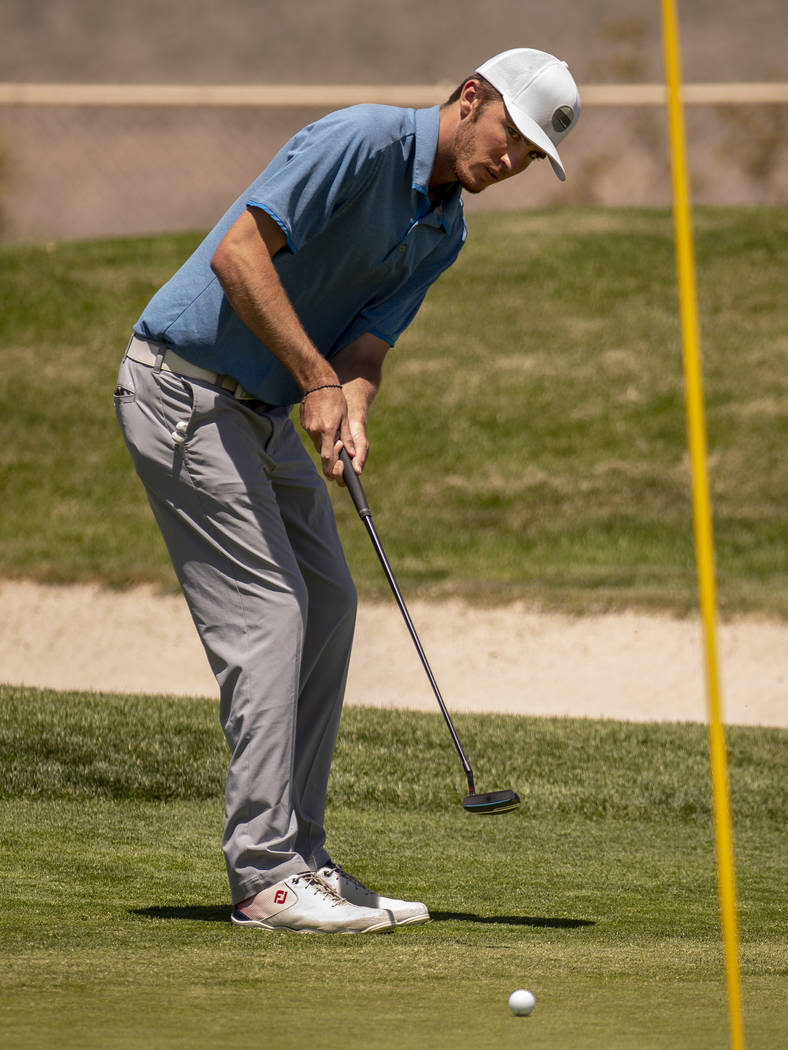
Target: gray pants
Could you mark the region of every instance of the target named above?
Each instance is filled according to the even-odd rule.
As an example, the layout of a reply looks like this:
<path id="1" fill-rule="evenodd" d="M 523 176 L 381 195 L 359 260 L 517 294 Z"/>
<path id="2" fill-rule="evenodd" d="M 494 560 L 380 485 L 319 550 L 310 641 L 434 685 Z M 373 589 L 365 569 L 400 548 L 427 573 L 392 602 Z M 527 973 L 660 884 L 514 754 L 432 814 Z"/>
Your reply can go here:
<path id="1" fill-rule="evenodd" d="M 355 620 L 356 595 L 338 535 L 328 491 L 284 409 L 253 410 L 215 386 L 124 358 L 119 373 L 116 411 L 124 437 L 162 533 L 187 602 L 220 689 L 220 720 L 232 754 L 226 783 L 224 853 L 234 903 L 288 876 L 326 864 L 324 813 L 328 779 L 339 723 Z M 185 440 L 181 445 L 171 436 L 180 422 Z"/>

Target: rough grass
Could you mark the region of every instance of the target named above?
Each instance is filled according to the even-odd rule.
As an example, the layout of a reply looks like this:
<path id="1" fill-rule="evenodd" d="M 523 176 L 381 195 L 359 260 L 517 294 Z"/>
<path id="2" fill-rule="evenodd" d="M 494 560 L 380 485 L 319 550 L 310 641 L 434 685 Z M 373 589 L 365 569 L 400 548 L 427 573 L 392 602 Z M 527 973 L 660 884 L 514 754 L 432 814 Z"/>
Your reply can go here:
<path id="1" fill-rule="evenodd" d="M 227 759 L 214 703 L 202 699 L 126 696 L 1 686 L 0 764 L 4 770 L 0 798 L 139 801 L 221 800 Z M 577 816 L 590 821 L 619 817 L 707 823 L 710 813 L 706 728 L 696 723 L 643 724 L 608 721 L 458 714 L 454 719 L 477 774 L 479 790 L 515 786 L 528 808 L 563 821 Z M 332 805 L 370 809 L 414 808 L 437 814 L 451 813 L 468 788 L 440 714 L 349 707 L 344 714 L 330 791 Z M 739 821 L 780 824 L 788 812 L 788 781 L 784 776 L 788 730 L 730 726 L 727 731 L 732 799 Z"/>
<path id="2" fill-rule="evenodd" d="M 457 265 L 433 288 L 420 315 L 392 354 L 371 422 L 373 451 L 365 481 L 375 518 L 404 589 L 411 595 L 460 596 L 477 601 L 521 600 L 578 611 L 630 606 L 684 612 L 694 605 L 696 589 L 671 217 L 665 210 L 581 210 L 473 216 L 469 243 Z M 97 579 L 117 585 L 149 580 L 173 587 L 171 568 L 114 422 L 110 396 L 127 332 L 152 292 L 174 271 L 199 238 L 184 236 L 54 245 L 0 246 L 0 342 L 5 364 L 0 392 L 0 462 L 6 503 L 0 527 L 0 573 L 56 581 Z M 721 611 L 788 615 L 788 547 L 784 542 L 788 476 L 781 463 L 788 433 L 788 341 L 783 310 L 788 211 L 777 208 L 699 209 L 696 215 L 699 300 Z M 354 574 L 364 597 L 383 595 L 386 584 L 345 492 L 336 491 L 335 501 Z"/>

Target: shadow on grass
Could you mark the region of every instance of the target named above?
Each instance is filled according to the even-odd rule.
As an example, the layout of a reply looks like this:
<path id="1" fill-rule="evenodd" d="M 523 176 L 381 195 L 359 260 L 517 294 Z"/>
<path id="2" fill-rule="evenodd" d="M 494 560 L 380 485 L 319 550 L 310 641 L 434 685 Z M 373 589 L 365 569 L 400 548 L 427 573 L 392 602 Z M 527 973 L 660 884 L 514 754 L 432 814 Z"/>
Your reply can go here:
<path id="1" fill-rule="evenodd" d="M 459 921 L 483 924 L 495 924 L 541 928 L 571 929 L 590 926 L 594 926 L 595 922 L 591 920 L 556 917 L 506 916 L 481 916 L 470 913 L 431 911 L 431 918 L 433 922 Z"/>
<path id="2" fill-rule="evenodd" d="M 483 924 L 522 926 L 540 928 L 571 929 L 596 925 L 590 920 L 555 917 L 505 916 L 484 916 L 468 913 L 433 911 L 431 915 L 432 922 L 446 922 L 453 921 Z M 228 905 L 156 906 L 134 910 L 130 913 L 144 918 L 164 920 L 178 920 L 228 923 L 231 910 Z"/>
<path id="3" fill-rule="evenodd" d="M 138 909 L 132 909 L 130 913 L 145 918 L 167 920 L 181 920 L 205 922 L 216 922 L 229 923 L 232 908 L 226 904 L 221 905 L 163 906 L 154 906 Z"/>

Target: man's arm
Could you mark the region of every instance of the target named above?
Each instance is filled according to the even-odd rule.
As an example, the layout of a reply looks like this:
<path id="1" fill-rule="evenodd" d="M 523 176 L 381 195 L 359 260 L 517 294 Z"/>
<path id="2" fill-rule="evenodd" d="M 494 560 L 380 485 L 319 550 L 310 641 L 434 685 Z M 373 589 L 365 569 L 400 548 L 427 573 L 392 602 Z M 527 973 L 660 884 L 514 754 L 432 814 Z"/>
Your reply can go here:
<path id="1" fill-rule="evenodd" d="M 285 234 L 269 215 L 260 208 L 247 208 L 225 235 L 212 257 L 211 265 L 232 307 L 244 323 L 262 341 L 290 372 L 305 393 L 311 391 L 302 404 L 301 421 L 321 456 L 324 473 L 331 478 L 342 474 L 337 452 L 344 445 L 352 456 L 356 452 L 348 417 L 348 406 L 336 372 L 318 351 L 303 328 L 273 266 L 273 256 L 287 244 Z"/>
<path id="2" fill-rule="evenodd" d="M 389 347 L 389 343 L 370 333 L 366 333 L 342 349 L 332 360 L 343 389 L 348 408 L 349 425 L 356 454 L 351 453 L 355 470 L 360 474 L 367 458 L 369 446 L 366 430 L 369 410 L 381 384 L 383 363 Z"/>

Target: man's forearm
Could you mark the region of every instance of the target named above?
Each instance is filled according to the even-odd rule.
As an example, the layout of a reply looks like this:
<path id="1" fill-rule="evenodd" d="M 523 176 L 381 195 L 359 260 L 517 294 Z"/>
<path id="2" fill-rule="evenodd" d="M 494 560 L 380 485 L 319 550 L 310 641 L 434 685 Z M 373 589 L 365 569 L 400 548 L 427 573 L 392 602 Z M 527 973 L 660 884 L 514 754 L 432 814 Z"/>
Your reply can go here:
<path id="1" fill-rule="evenodd" d="M 233 309 L 247 326 L 288 370 L 300 386 L 304 396 L 301 408 L 301 422 L 320 454 L 326 476 L 333 477 L 342 470 L 337 457 L 342 444 L 353 450 L 353 438 L 348 421 L 347 404 L 336 373 L 331 365 L 319 352 L 307 335 L 280 281 L 273 263 L 274 256 L 285 244 L 285 235 L 265 212 L 256 208 L 246 210 L 225 235 L 212 257 L 211 264 Z"/>
<path id="2" fill-rule="evenodd" d="M 366 423 L 370 407 L 381 385 L 384 359 L 389 348 L 385 342 L 377 337 L 367 333 L 350 344 L 333 358 L 333 365 L 339 380 L 342 384 L 351 418 L 356 418 Z"/>
<path id="3" fill-rule="evenodd" d="M 368 454 L 367 424 L 370 407 L 381 385 L 383 362 L 389 348 L 387 343 L 377 337 L 367 333 L 350 344 L 333 358 L 333 364 L 343 387 L 343 391 L 348 408 L 348 419 L 355 446 L 354 464 L 359 472 L 363 467 Z"/>
<path id="4" fill-rule="evenodd" d="M 285 237 L 264 213 L 253 214 L 247 210 L 230 230 L 215 252 L 211 264 L 233 309 L 250 330 L 261 340 L 289 371 L 304 391 L 323 384 L 338 382 L 334 369 L 322 356 L 307 335 L 280 281 L 272 259 Z"/>

